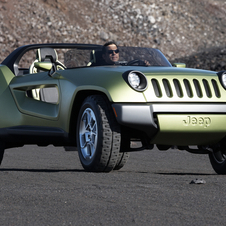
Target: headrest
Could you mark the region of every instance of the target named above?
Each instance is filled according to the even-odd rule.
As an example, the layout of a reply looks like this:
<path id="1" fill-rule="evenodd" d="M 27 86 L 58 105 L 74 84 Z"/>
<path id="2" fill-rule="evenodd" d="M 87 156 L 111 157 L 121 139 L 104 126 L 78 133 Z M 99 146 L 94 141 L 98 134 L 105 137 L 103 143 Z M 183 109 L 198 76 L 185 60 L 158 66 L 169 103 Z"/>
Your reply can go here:
<path id="1" fill-rule="evenodd" d="M 57 58 L 57 55 L 55 49 L 51 48 L 42 48 L 38 49 L 36 54 L 37 54 L 36 58 L 37 58 L 39 62 L 47 61 L 51 61 L 56 62 Z"/>
<path id="2" fill-rule="evenodd" d="M 100 64 L 100 65 L 104 64 L 105 61 L 103 60 L 102 55 L 102 50 L 92 50 L 90 56 L 91 63 L 92 62 L 95 64 Z"/>

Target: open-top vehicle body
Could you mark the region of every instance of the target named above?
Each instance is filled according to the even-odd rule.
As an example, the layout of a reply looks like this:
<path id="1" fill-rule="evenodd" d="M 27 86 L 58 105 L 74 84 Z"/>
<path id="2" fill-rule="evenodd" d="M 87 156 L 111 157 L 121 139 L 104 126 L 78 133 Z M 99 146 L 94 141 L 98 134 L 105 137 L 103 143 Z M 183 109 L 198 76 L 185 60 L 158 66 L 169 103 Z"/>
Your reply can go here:
<path id="1" fill-rule="evenodd" d="M 220 72 L 183 68 L 183 64 L 176 64 L 174 68 L 159 50 L 150 48 L 130 47 L 119 47 L 120 53 L 120 61 L 115 65 L 102 65 L 101 52 L 103 46 L 86 44 L 35 44 L 20 47 L 13 51 L 0 65 L 0 135 L 1 161 L 5 149 L 22 146 L 28 144 L 64 146 L 72 146 L 77 147 L 81 163 L 85 170 L 107 172 L 122 168 L 129 157 L 129 152 L 150 149 L 155 145 L 161 150 L 167 150 L 173 146 L 193 153 L 208 154 L 212 165 L 215 171 L 220 174 L 226 174 L 226 157 L 226 76 L 225 72 Z M 134 141 L 142 143 L 139 148 L 135 148 L 130 144 Z"/>

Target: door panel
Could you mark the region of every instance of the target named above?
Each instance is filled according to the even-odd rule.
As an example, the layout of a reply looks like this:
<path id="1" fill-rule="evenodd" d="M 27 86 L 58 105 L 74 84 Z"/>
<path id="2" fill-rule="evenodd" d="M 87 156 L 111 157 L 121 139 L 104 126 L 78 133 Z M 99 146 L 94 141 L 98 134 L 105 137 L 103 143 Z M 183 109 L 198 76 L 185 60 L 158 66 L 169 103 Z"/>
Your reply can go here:
<path id="1" fill-rule="evenodd" d="M 25 76 L 18 76 L 14 78 L 9 85 L 17 106 L 22 113 L 40 117 L 48 119 L 57 120 L 59 115 L 60 101 L 60 90 L 59 83 L 58 79 L 56 79 L 49 77 L 47 72 L 42 72 L 40 73 L 27 75 Z M 34 91 L 38 95 L 34 96 Z"/>

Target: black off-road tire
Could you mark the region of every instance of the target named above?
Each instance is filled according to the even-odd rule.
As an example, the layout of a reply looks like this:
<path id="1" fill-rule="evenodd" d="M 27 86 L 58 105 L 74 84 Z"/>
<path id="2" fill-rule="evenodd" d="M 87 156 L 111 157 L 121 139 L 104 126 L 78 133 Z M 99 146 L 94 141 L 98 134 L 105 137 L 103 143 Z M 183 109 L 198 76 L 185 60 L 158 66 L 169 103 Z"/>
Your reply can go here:
<path id="1" fill-rule="evenodd" d="M 209 158 L 212 166 L 214 170 L 217 174 L 226 174 L 226 154 L 225 154 L 221 151 L 220 150 L 209 154 Z"/>
<path id="2" fill-rule="evenodd" d="M 120 127 L 115 118 L 113 111 L 109 102 L 104 96 L 100 95 L 93 95 L 86 98 L 83 103 L 78 116 L 76 132 L 77 145 L 80 161 L 83 167 L 86 171 L 103 172 L 109 172 L 114 169 L 118 161 L 119 151 L 120 151 L 121 135 Z"/>
<path id="3" fill-rule="evenodd" d="M 5 150 L 3 150 L 5 149 L 0 147 L 0 165 L 1 165 L 4 155 Z"/>
<path id="4" fill-rule="evenodd" d="M 130 154 L 131 153 L 125 152 L 120 152 L 118 158 L 118 160 L 115 167 L 114 166 L 114 170 L 120 170 L 126 163 L 129 158 Z"/>

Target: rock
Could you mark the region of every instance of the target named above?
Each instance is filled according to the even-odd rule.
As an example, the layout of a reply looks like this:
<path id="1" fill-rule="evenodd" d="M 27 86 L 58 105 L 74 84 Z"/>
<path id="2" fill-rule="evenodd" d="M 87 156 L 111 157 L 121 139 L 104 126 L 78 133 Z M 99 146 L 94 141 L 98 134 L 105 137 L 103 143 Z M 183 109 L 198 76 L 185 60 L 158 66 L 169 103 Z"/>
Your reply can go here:
<path id="1" fill-rule="evenodd" d="M 105 41 L 108 40 L 109 37 L 107 33 L 103 31 L 101 31 L 100 34 L 100 38 Z"/>
<path id="2" fill-rule="evenodd" d="M 192 184 L 206 184 L 206 181 L 202 179 L 196 179 L 194 180 L 193 180 L 189 183 Z"/>

